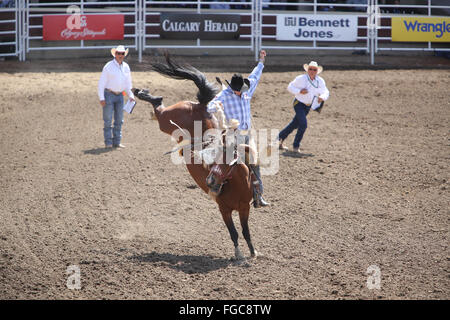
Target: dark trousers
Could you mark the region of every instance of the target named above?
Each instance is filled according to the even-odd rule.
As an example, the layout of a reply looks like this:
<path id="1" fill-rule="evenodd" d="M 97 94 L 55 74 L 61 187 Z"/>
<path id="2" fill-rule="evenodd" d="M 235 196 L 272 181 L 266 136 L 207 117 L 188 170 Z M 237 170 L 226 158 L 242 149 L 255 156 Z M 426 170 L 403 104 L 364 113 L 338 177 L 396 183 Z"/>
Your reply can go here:
<path id="1" fill-rule="evenodd" d="M 294 104 L 295 115 L 291 122 L 279 133 L 279 140 L 285 140 L 288 136 L 290 134 L 297 128 L 297 132 L 294 140 L 293 147 L 295 148 L 299 148 L 302 139 L 305 132 L 307 128 L 307 119 L 306 117 L 310 111 L 310 107 L 309 107 L 295 99 Z"/>

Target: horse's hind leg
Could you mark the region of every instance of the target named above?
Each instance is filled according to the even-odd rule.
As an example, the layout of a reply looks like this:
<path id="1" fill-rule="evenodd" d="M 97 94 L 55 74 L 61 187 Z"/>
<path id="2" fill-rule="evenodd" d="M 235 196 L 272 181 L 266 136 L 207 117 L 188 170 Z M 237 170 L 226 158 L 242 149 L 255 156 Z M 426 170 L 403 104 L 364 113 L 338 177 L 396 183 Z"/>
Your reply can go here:
<path id="1" fill-rule="evenodd" d="M 238 260 L 244 259 L 244 258 L 238 246 L 238 233 L 234 225 L 232 218 L 232 210 L 227 208 L 220 208 L 221 213 L 224 221 L 228 229 L 235 248 L 235 258 Z"/>
<path id="2" fill-rule="evenodd" d="M 140 99 L 151 103 L 155 109 L 156 108 L 159 107 L 162 103 L 163 97 L 159 96 L 152 96 L 149 92 L 148 90 L 142 90 L 134 88 L 134 94 Z"/>
<path id="3" fill-rule="evenodd" d="M 252 245 L 250 234 L 248 223 L 249 214 L 250 208 L 251 207 L 247 206 L 246 207 L 240 210 L 239 211 L 240 222 L 241 224 L 243 236 L 247 243 L 252 257 L 255 257 L 257 254 L 256 250 L 254 250 L 253 243 Z"/>

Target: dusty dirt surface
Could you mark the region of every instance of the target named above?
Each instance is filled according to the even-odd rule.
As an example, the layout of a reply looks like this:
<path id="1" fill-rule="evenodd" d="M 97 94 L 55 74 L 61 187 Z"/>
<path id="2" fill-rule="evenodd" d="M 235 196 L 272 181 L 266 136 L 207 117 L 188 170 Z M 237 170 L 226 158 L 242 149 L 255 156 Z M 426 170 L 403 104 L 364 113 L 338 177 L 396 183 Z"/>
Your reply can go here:
<path id="1" fill-rule="evenodd" d="M 368 70 L 324 71 L 323 75 L 332 94 L 321 114 L 313 112 L 308 116 L 309 126 L 302 144 L 302 154 L 298 157 L 288 152 L 280 156 L 278 174 L 264 177 L 266 199 L 272 203 L 271 207 L 251 210 L 250 229 L 255 247 L 263 256 L 240 263 L 233 261 L 233 246 L 216 204 L 198 188 L 183 165 L 174 165 L 164 153 L 172 148 L 170 137 L 160 132 L 156 121 L 150 121 L 150 106 L 140 101 L 132 115 L 126 114 L 123 130 L 125 149 L 110 151 L 103 149 L 101 110 L 96 94 L 96 86 L 104 60 L 89 72 L 65 72 L 63 67 L 56 71 L 28 70 L 0 74 L 2 85 L 0 111 L 0 178 L 0 299 L 366 299 L 450 299 L 449 241 L 450 70 Z M 282 129 L 292 117 L 291 96 L 285 88 L 298 72 L 264 72 L 252 103 L 254 123 L 257 128 Z M 136 72 L 137 67 L 132 65 L 134 86 L 150 88 L 155 94 L 164 95 L 166 105 L 195 98 L 196 88 L 192 83 L 168 79 L 151 72 Z M 71 265 L 79 266 L 81 274 L 81 290 L 68 290 L 66 270 Z M 367 268 L 374 265 L 380 269 L 381 289 L 369 289 Z M 216 76 L 230 79 L 233 69 L 206 74 L 211 81 Z M 240 247 L 248 258 L 248 249 L 240 233 Z M 241 233 L 237 214 L 234 221 Z"/>

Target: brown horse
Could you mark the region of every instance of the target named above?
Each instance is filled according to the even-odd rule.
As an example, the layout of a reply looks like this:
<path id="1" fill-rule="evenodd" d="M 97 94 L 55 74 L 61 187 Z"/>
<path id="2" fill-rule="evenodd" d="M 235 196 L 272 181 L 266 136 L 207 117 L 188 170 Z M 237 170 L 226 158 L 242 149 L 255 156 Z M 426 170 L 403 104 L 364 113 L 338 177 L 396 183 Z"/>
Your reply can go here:
<path id="1" fill-rule="evenodd" d="M 211 195 L 218 205 L 224 221 L 228 229 L 235 248 L 235 256 L 238 260 L 243 258 L 238 246 L 238 235 L 232 219 L 232 214 L 234 210 L 238 211 L 243 235 L 248 245 L 252 258 L 257 254 L 252 244 L 248 224 L 250 208 L 250 202 L 253 196 L 251 172 L 245 163 L 227 163 L 207 165 L 203 163 L 197 165 L 192 152 L 190 156 L 191 162 L 187 161 L 186 166 L 191 176 L 202 190 Z M 209 129 L 218 128 L 218 121 L 206 111 L 207 104 L 214 98 L 218 91 L 199 70 L 191 66 L 179 64 L 171 60 L 170 55 L 166 53 L 166 63 L 158 63 L 152 64 L 152 69 L 161 74 L 179 80 L 192 80 L 199 89 L 197 96 L 198 103 L 187 101 L 182 101 L 168 107 L 163 106 L 161 97 L 153 97 L 145 90 L 135 89 L 135 95 L 140 99 L 150 102 L 153 106 L 156 118 L 159 124 L 160 130 L 170 135 L 180 128 L 189 132 L 191 137 L 194 137 L 194 121 L 201 121 L 202 127 L 202 134 Z M 188 141 L 192 145 L 194 141 Z M 182 141 L 181 137 L 178 142 Z"/>

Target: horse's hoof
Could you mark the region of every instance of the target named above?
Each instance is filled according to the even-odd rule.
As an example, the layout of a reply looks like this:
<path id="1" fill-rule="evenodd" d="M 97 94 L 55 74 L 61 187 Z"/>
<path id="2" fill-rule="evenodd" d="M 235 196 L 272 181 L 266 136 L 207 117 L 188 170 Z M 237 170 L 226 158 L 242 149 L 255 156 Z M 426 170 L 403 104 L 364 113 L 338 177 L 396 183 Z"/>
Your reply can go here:
<path id="1" fill-rule="evenodd" d="M 155 108 L 161 105 L 162 103 L 163 97 L 159 96 L 155 96 L 155 97 L 150 95 L 149 94 L 150 98 L 146 100 L 149 101 Z"/>
<path id="2" fill-rule="evenodd" d="M 156 108 L 162 104 L 163 97 L 159 96 L 152 96 L 149 92 L 148 90 L 139 90 L 135 95 L 140 99 L 146 101 L 150 103 Z"/>
<path id="3" fill-rule="evenodd" d="M 244 260 L 245 258 L 240 251 L 239 248 L 235 248 L 235 260 Z"/>
<path id="4" fill-rule="evenodd" d="M 265 256 L 259 252 L 255 250 L 254 254 L 250 257 L 252 257 L 252 259 L 257 259 L 264 258 Z"/>
<path id="5" fill-rule="evenodd" d="M 245 260 L 245 257 L 241 254 L 239 255 L 235 255 L 234 260 L 236 261 L 240 261 Z"/>
<path id="6" fill-rule="evenodd" d="M 157 99 L 161 98 L 162 101 L 162 97 L 155 97 L 150 94 L 149 90 L 145 89 L 143 89 L 133 88 L 132 91 L 134 94 L 134 95 L 143 100 L 145 100 L 149 102 L 153 102 L 151 100 Z"/>

